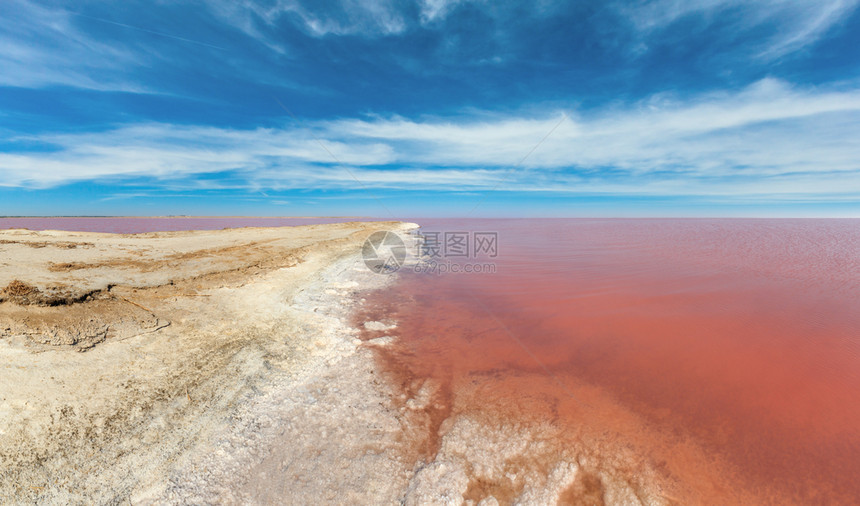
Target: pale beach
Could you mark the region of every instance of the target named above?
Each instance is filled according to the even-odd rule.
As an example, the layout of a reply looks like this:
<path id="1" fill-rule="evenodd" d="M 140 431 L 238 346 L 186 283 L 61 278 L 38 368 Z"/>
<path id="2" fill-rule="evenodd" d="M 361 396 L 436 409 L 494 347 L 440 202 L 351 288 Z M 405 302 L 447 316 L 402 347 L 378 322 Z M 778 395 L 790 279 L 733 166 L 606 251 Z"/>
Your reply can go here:
<path id="1" fill-rule="evenodd" d="M 361 244 L 373 230 L 407 231 L 415 225 L 390 222 L 123 235 L 50 231 L 4 230 L 0 234 L 2 300 L 0 311 L 0 503 L 9 504 L 246 502 L 269 496 L 254 487 L 266 471 L 272 443 L 300 430 L 301 437 L 289 438 L 281 456 L 306 472 L 292 480 L 282 476 L 276 480 L 310 499 L 334 491 L 375 500 L 393 499 L 405 484 L 407 463 L 396 461 L 397 414 L 385 412 L 385 389 L 372 382 L 372 365 L 347 317 L 359 290 L 382 286 L 391 279 L 371 273 L 359 257 Z M 365 456 L 364 444 L 382 451 L 381 457 Z M 340 457 L 345 467 L 333 476 L 333 459 Z M 372 477 L 378 487 L 364 490 Z"/>

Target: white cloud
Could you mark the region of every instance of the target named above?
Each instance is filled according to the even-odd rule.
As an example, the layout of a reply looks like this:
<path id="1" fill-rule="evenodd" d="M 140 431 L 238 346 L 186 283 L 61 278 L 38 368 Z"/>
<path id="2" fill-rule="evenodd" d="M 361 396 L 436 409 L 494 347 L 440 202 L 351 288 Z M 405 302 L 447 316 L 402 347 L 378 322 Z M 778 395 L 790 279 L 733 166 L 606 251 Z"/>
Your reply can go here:
<path id="1" fill-rule="evenodd" d="M 0 184 L 16 186 L 51 186 L 71 181 L 136 176 L 155 177 L 186 186 L 221 185 L 217 177 L 200 181 L 195 174 L 236 170 L 229 183 L 256 189 L 382 187 L 413 189 L 559 191 L 659 195 L 791 195 L 809 198 L 860 192 L 860 90 L 797 89 L 770 78 L 738 92 L 715 93 L 683 100 L 660 97 L 623 107 L 577 114 L 573 113 L 518 167 L 514 166 L 560 122 L 562 110 L 540 118 L 493 116 L 413 120 L 397 117 L 342 120 L 312 123 L 306 128 L 235 130 L 210 127 L 155 124 L 128 126 L 105 132 L 46 135 L 26 141 L 48 143 L 60 150 L 42 153 L 8 153 L 0 155 Z"/>
<path id="2" fill-rule="evenodd" d="M 860 133 L 860 92 L 831 92 L 797 91 L 778 81 L 764 80 L 738 93 L 714 94 L 683 102 L 647 101 L 630 107 L 581 116 L 573 115 L 524 162 L 524 168 L 555 169 L 574 167 L 581 170 L 598 171 L 604 168 L 622 169 L 631 173 L 668 172 L 720 176 L 751 171 L 757 173 L 809 172 L 858 170 L 860 146 L 851 140 Z M 398 161 L 449 166 L 512 166 L 558 122 L 559 114 L 543 119 L 501 118 L 490 121 L 436 121 L 416 122 L 400 118 L 368 120 L 346 120 L 326 125 L 325 135 L 338 135 L 383 141 L 394 146 Z"/>
<path id="3" fill-rule="evenodd" d="M 832 27 L 847 18 L 858 5 L 858 0 L 834 0 L 824 1 L 818 0 L 814 2 L 809 2 L 806 9 L 796 5 L 792 2 L 782 2 L 795 7 L 791 21 L 792 30 L 782 36 L 774 37 L 770 46 L 764 49 L 758 56 L 768 59 L 775 58 L 803 48 L 819 40 Z"/>
<path id="4" fill-rule="evenodd" d="M 774 59 L 799 50 L 816 42 L 848 16 L 860 4 L 860 0 L 651 0 L 637 3 L 619 2 L 605 4 L 628 18 L 637 32 L 645 37 L 667 27 L 688 16 L 696 16 L 709 24 L 725 13 L 723 21 L 729 20 L 731 32 L 762 31 L 769 33 L 759 44 L 754 55 L 766 60 Z M 290 17 L 299 20 L 307 32 L 314 36 L 345 35 L 383 36 L 403 33 L 415 22 L 427 25 L 443 21 L 459 4 L 468 3 L 482 4 L 486 15 L 497 16 L 506 11 L 506 5 L 480 0 L 416 0 L 419 20 L 410 19 L 410 2 L 399 2 L 392 0 L 344 0 L 333 3 L 318 3 L 302 0 L 277 0 L 273 2 L 208 0 L 214 11 L 233 24 L 239 24 L 244 31 L 263 40 L 271 37 L 262 36 L 248 14 L 253 13 L 268 26 L 273 26 Z M 546 0 L 530 4 L 532 14 L 539 16 L 548 15 L 564 3 L 553 0 Z M 636 44 L 639 51 L 648 44 Z"/>
<path id="5" fill-rule="evenodd" d="M 38 142 L 60 147 L 60 151 L 38 154 L 0 153 L 0 186 L 49 186 L 77 180 L 91 180 L 114 177 L 145 176 L 159 178 L 176 178 L 208 173 L 236 170 L 246 172 L 250 178 L 271 166 L 288 162 L 306 169 L 309 162 L 335 163 L 332 155 L 341 163 L 353 165 L 371 165 L 390 162 L 393 158 L 390 146 L 369 142 L 326 142 L 323 147 L 307 131 L 262 129 L 250 130 L 232 130 L 201 126 L 181 126 L 165 124 L 147 124 L 126 127 L 99 133 L 43 135 L 35 138 L 19 137 L 11 140 Z"/>
<path id="6" fill-rule="evenodd" d="M 424 23 L 430 23 L 439 20 L 444 19 L 453 8 L 459 4 L 467 0 L 419 0 L 421 20 Z"/>
<path id="7" fill-rule="evenodd" d="M 243 30 L 247 33 L 259 36 L 259 30 L 247 16 L 247 13 L 253 13 L 267 25 L 272 26 L 290 17 L 298 19 L 309 34 L 319 37 L 327 35 L 389 35 L 403 32 L 407 26 L 407 21 L 403 14 L 399 3 L 393 0 L 344 0 L 335 4 L 324 4 L 294 0 L 277 0 L 272 3 L 263 3 L 252 1 L 237 2 L 220 0 L 210 0 L 210 4 L 216 13 L 220 13 L 234 24 L 238 14 Z"/>
<path id="8" fill-rule="evenodd" d="M 653 0 L 631 7 L 624 4 L 620 9 L 641 33 L 647 34 L 670 26 L 684 17 L 696 15 L 707 22 L 712 22 L 721 14 L 729 14 L 725 19 L 731 19 L 731 30 L 739 32 L 770 27 L 772 33 L 763 45 L 759 46 L 754 56 L 767 60 L 774 59 L 802 49 L 818 41 L 832 28 L 840 23 L 860 4 L 860 0 Z"/>
<path id="9" fill-rule="evenodd" d="M 141 86 L 126 79 L 128 68 L 142 64 L 139 56 L 128 51 L 94 39 L 76 29 L 73 22 L 73 15 L 64 10 L 50 9 L 22 0 L 7 0 L 4 4 L 0 24 L 0 85 L 24 87 L 40 87 L 54 85 L 63 85 L 89 89 L 138 92 L 145 91 Z"/>

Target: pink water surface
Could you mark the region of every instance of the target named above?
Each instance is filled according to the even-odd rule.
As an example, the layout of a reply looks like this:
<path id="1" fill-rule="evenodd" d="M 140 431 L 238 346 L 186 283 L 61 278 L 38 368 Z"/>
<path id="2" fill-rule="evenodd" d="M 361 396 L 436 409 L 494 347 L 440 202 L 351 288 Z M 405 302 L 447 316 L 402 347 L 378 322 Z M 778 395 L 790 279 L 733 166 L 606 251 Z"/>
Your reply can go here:
<path id="1" fill-rule="evenodd" d="M 446 416 L 474 412 L 568 425 L 571 433 L 590 427 L 602 442 L 611 439 L 673 482 L 679 502 L 705 504 L 766 503 L 847 504 L 860 502 L 860 220 L 671 219 L 637 220 L 453 220 L 422 223 L 425 231 L 496 231 L 500 235 L 496 274 L 403 274 L 396 288 L 371 296 L 372 314 L 363 317 L 397 319 L 400 345 L 383 355 L 383 362 L 407 387 L 417 378 L 436 378 L 448 393 Z"/>
<path id="2" fill-rule="evenodd" d="M 126 234 L 165 231 L 200 230 L 216 230 L 226 228 L 251 227 L 275 227 L 347 222 L 352 221 L 369 221 L 369 218 L 338 218 L 316 217 L 301 218 L 291 217 L 7 217 L 0 219 L 0 229 L 23 228 L 34 230 L 55 230 L 118 233 Z"/>

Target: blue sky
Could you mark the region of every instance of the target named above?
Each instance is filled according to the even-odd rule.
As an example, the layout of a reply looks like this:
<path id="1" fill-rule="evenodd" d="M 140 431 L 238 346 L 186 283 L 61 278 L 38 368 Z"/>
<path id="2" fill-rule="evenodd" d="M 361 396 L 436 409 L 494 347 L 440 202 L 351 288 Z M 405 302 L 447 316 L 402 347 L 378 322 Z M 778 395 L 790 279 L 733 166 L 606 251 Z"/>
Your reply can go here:
<path id="1" fill-rule="evenodd" d="M 860 216 L 860 0 L 703 0 L 498 2 L 465 0 L 378 1 L 206 0 L 163 2 L 46 2 L 4 0 L 0 20 L 0 215 L 357 215 L 390 218 L 430 216 Z"/>

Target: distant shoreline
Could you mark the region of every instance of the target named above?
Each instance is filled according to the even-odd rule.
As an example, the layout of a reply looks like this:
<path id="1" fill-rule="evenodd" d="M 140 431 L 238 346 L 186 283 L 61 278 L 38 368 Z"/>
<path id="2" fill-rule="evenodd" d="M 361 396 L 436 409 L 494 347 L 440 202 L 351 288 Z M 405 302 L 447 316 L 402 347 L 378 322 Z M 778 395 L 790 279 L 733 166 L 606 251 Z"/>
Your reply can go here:
<path id="1" fill-rule="evenodd" d="M 0 219 L 65 219 L 88 218 L 101 218 L 142 219 L 185 219 L 189 218 L 196 219 L 238 219 L 243 218 L 266 219 L 379 219 L 378 217 L 364 216 L 263 216 L 225 215 L 221 216 L 195 215 L 175 215 L 153 216 L 134 216 L 112 215 L 75 215 L 41 216 L 18 216 L 8 215 L 6 216 L 0 216 Z"/>
<path id="2" fill-rule="evenodd" d="M 450 217 L 416 216 L 408 215 L 396 218 L 401 219 L 476 220 L 844 220 L 860 220 L 860 215 L 856 216 L 564 216 L 542 217 L 489 216 L 467 217 Z M 378 216 L 287 216 L 223 215 L 175 215 L 151 216 L 97 215 L 75 215 L 31 216 L 6 215 L 0 216 L 0 220 L 5 219 L 351 219 L 390 221 L 392 217 Z"/>

